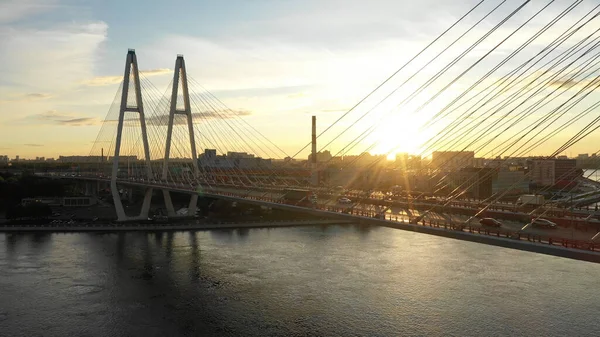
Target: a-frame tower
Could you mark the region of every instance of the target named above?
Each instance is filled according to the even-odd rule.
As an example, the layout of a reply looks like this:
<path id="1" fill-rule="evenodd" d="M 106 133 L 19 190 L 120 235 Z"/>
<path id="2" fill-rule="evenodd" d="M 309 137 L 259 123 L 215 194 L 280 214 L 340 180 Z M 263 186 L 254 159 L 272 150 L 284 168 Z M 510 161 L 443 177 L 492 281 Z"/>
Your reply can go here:
<path id="1" fill-rule="evenodd" d="M 139 75 L 139 70 L 135 50 L 129 49 L 127 56 L 122 87 L 122 93 L 119 113 L 117 135 L 113 160 L 113 165 L 111 177 L 111 191 L 117 215 L 118 221 L 132 220 L 137 219 L 147 219 L 152 195 L 152 188 L 146 189 L 143 204 L 139 216 L 135 217 L 128 217 L 125 213 L 117 185 L 117 181 L 119 169 L 119 160 L 125 115 L 128 112 L 137 113 L 139 119 L 143 141 L 147 180 L 153 179 L 150 152 L 148 140 Z M 135 94 L 135 105 L 128 105 L 128 99 L 130 94 Z M 130 78 L 133 78 L 133 84 L 134 93 L 130 92 Z"/>
<path id="2" fill-rule="evenodd" d="M 190 147 L 194 175 L 194 180 L 198 178 L 199 172 L 194 132 L 192 113 L 190 103 L 187 76 L 183 55 L 178 55 L 175 64 L 172 89 L 168 121 L 164 160 L 163 165 L 162 179 L 166 181 L 168 180 L 170 152 L 175 115 L 180 114 L 186 116 L 189 135 Z M 169 190 L 163 190 L 163 194 L 167 210 L 168 216 L 175 216 L 175 212 L 170 195 Z M 196 211 L 198 195 L 195 194 L 191 197 L 188 209 L 188 215 L 193 216 Z M 183 109 L 178 109 L 177 104 L 179 93 L 183 98 Z M 181 94 L 179 91 L 181 83 Z"/>

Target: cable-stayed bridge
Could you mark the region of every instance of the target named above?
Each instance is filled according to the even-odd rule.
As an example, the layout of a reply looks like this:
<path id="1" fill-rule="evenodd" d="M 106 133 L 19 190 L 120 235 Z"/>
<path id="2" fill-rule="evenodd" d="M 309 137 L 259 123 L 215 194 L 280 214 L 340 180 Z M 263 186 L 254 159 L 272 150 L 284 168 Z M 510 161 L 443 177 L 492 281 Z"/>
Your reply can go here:
<path id="1" fill-rule="evenodd" d="M 419 214 L 441 213 L 461 203 L 474 211 L 464 223 L 493 212 L 517 212 L 502 205 L 501 199 L 517 186 L 530 179 L 532 172 L 527 172 L 504 189 L 470 204 L 463 200 L 481 181 L 492 177 L 497 171 L 488 167 L 475 168 L 476 178 L 452 179 L 449 170 L 463 151 L 472 151 L 483 157 L 497 157 L 497 163 L 544 152 L 540 158 L 554 158 L 585 140 L 594 139 L 594 133 L 600 126 L 599 107 L 600 41 L 599 4 L 580 0 L 533 2 L 481 1 L 355 105 L 346 111 L 296 153 L 288 154 L 277 143 L 248 123 L 244 112 L 231 109 L 187 74 L 183 56 L 177 56 L 171 85 L 162 93 L 139 70 L 135 50 L 128 51 L 123 80 L 90 154 L 99 158 L 97 165 L 74 178 L 109 182 L 119 220 L 147 219 L 153 190 L 161 190 L 170 216 L 175 213 L 170 194 L 174 191 L 190 194 L 189 210 L 193 212 L 199 195 L 322 214 L 359 211 L 377 215 L 383 214 L 393 206 L 393 200 L 381 200 L 365 192 L 376 188 L 377 180 L 369 180 L 374 186 L 356 186 L 353 206 L 336 207 L 303 201 L 287 202 L 281 199 L 287 191 L 304 189 L 315 195 L 335 195 L 331 187 L 322 181 L 320 173 L 339 156 L 352 158 L 335 164 L 340 171 L 361 163 L 362 172 L 369 172 L 383 180 L 380 168 L 388 157 L 414 143 L 413 152 L 425 157 L 436 151 L 455 151 L 436 166 L 428 165 L 418 168 L 426 173 L 431 195 L 444 195 L 434 203 L 415 202 L 414 194 L 425 194 L 407 183 L 402 187 L 414 197 L 401 204 L 408 214 L 419 203 Z M 593 212 L 564 211 L 568 199 L 549 200 L 532 210 L 518 212 L 529 217 L 563 217 L 568 213 L 572 221 L 593 222 Z M 127 215 L 120 200 L 120 185 L 133 185 L 146 189 L 141 214 Z M 271 164 L 267 158 L 295 158 L 311 146 L 312 160 L 304 167 Z M 334 149 L 332 158 L 317 162 L 317 151 Z M 565 186 L 560 193 L 574 193 L 578 186 Z M 574 170 L 561 173 L 555 180 L 574 176 Z M 372 160 L 369 151 L 384 154 Z"/>

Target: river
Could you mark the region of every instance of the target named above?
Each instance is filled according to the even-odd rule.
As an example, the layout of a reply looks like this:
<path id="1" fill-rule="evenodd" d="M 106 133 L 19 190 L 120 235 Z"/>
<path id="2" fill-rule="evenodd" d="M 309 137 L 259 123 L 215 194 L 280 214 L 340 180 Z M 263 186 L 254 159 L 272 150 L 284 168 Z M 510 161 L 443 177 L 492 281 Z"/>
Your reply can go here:
<path id="1" fill-rule="evenodd" d="M 596 336 L 600 328 L 600 304 L 597 286 L 600 279 L 600 265 L 591 263 L 386 228 L 368 228 L 348 225 L 314 227 L 168 233 L 0 235 L 0 336 L 502 336 L 515 335 L 538 336 Z"/>

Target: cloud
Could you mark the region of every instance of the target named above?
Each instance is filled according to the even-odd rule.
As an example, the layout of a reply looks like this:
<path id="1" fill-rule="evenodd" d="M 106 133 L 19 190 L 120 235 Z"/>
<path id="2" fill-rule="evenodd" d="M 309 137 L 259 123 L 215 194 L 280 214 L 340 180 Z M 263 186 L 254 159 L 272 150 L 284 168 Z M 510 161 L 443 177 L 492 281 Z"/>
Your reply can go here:
<path id="1" fill-rule="evenodd" d="M 160 68 L 158 69 L 143 70 L 139 72 L 142 72 L 140 73 L 146 76 L 151 75 L 159 75 L 172 72 L 172 70 L 167 68 Z"/>
<path id="2" fill-rule="evenodd" d="M 107 39 L 108 25 L 104 22 L 100 22 L 62 24 L 42 29 L 28 28 L 31 26 L 0 26 L 0 50 L 7 51 L 0 54 L 0 71 L 3 75 L 4 80 L 14 84 L 13 87 L 20 87 L 21 92 L 53 92 L 71 89 L 87 78 L 93 77 L 94 63 L 101 45 Z"/>
<path id="3" fill-rule="evenodd" d="M 315 86 L 301 85 L 292 85 L 288 86 L 284 85 L 275 87 L 272 86 L 268 87 L 254 87 L 235 89 L 226 89 L 216 90 L 212 93 L 221 98 L 255 97 L 260 97 L 278 95 L 285 95 L 289 98 L 298 98 L 307 96 L 306 91 L 315 90 Z M 195 87 L 193 83 L 191 87 Z"/>
<path id="4" fill-rule="evenodd" d="M 65 120 L 57 120 L 55 121 L 57 124 L 69 126 L 84 126 L 93 125 L 97 125 L 101 122 L 97 119 L 95 118 L 91 118 L 86 117 L 82 118 L 77 118 Z"/>
<path id="5" fill-rule="evenodd" d="M 119 84 L 123 80 L 123 76 L 115 75 L 113 76 L 98 76 L 88 80 L 83 81 L 83 85 L 90 86 L 104 86 L 108 85 Z M 153 69 L 142 71 L 140 71 L 140 74 L 147 77 L 152 76 L 167 74 L 172 72 L 172 70 L 167 68 L 160 68 L 158 69 Z"/>
<path id="6" fill-rule="evenodd" d="M 101 123 L 97 118 L 85 117 L 80 117 L 75 114 L 71 113 L 60 112 L 53 110 L 42 112 L 42 113 L 30 115 L 20 120 L 21 123 L 30 124 L 46 124 L 66 126 L 82 126 L 97 125 Z"/>
<path id="7" fill-rule="evenodd" d="M 10 23 L 35 14 L 49 10 L 55 7 L 56 0 L 47 0 L 43 3 L 33 0 L 6 0 L 0 3 L 0 23 Z"/>
<path id="8" fill-rule="evenodd" d="M 197 113 L 192 113 L 192 119 L 195 125 L 196 124 L 202 123 L 202 120 L 219 119 L 231 119 L 236 116 L 247 116 L 251 114 L 249 111 L 238 110 L 238 111 L 223 111 L 208 111 Z M 152 116 L 147 119 L 147 123 L 151 125 L 160 126 L 166 126 L 168 123 L 168 115 L 159 115 L 157 116 Z M 174 125 L 183 125 L 187 124 L 187 117 L 184 115 L 178 114 L 174 116 Z"/>
<path id="9" fill-rule="evenodd" d="M 553 87 L 561 87 L 564 89 L 575 89 L 580 90 L 587 86 L 586 90 L 594 90 L 600 83 L 600 77 L 597 77 L 593 79 L 575 80 L 571 79 L 565 80 L 559 80 L 551 82 L 549 85 Z"/>
<path id="10" fill-rule="evenodd" d="M 52 98 L 53 96 L 49 94 L 45 93 L 30 93 L 28 94 L 24 94 L 14 95 L 11 97 L 6 99 L 0 100 L 0 102 L 28 102 L 47 99 Z"/>
<path id="11" fill-rule="evenodd" d="M 33 147 L 42 147 L 45 145 L 41 144 L 27 143 L 28 144 L 23 144 L 24 146 Z"/>
<path id="12" fill-rule="evenodd" d="M 328 113 L 333 113 L 346 112 L 350 109 L 348 108 L 339 108 L 337 109 L 323 109 L 319 110 L 319 112 Z"/>
<path id="13" fill-rule="evenodd" d="M 248 116 L 252 114 L 250 111 L 242 110 L 221 110 L 219 111 L 208 111 L 197 113 L 192 113 L 192 119 L 195 124 L 199 124 L 206 120 L 229 119 L 235 118 L 235 116 Z M 161 115 L 146 116 L 146 124 L 150 126 L 168 126 L 168 114 Z M 180 114 L 176 114 L 174 117 L 174 125 L 187 125 L 187 116 Z M 139 118 L 135 118 L 130 118 L 124 119 L 125 123 L 137 123 Z M 109 120 L 106 122 L 117 123 L 117 120 Z"/>
<path id="14" fill-rule="evenodd" d="M 31 94 L 27 94 L 24 96 L 30 99 L 46 99 L 52 97 L 52 95 L 44 93 L 29 93 Z"/>
<path id="15" fill-rule="evenodd" d="M 277 14 L 250 20 L 240 20 L 224 26 L 218 33 L 218 39 L 227 41 L 236 40 L 241 43 L 259 38 L 267 40 L 268 46 L 292 42 L 313 48 L 323 48 L 334 51 L 351 48 L 361 49 L 368 45 L 373 45 L 382 40 L 399 38 L 399 36 L 419 40 L 424 36 L 441 31 L 451 24 L 452 13 L 463 13 L 472 5 L 463 1 L 423 0 L 417 1 L 401 1 L 371 0 L 368 7 L 360 0 L 348 0 L 320 1 L 309 0 L 283 2 L 279 4 L 269 4 L 269 9 L 264 11 Z"/>

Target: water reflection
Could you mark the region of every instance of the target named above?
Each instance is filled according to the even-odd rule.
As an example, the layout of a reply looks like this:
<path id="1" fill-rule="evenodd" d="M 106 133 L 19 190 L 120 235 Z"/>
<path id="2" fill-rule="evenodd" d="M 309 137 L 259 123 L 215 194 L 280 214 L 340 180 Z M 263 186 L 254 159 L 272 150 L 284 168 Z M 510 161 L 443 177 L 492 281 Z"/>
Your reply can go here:
<path id="1" fill-rule="evenodd" d="M 159 246 L 162 244 L 163 235 L 163 232 L 152 232 L 152 236 L 153 234 L 154 236 L 155 241 L 158 247 Z"/>
<path id="2" fill-rule="evenodd" d="M 600 276 L 598 265 L 390 229 L 354 225 L 259 230 L 112 234 L 108 235 L 61 234 L 34 239 L 27 236 L 0 236 L 6 248 L 0 252 L 0 314 L 8 318 L 1 322 L 2 335 L 170 336 L 184 335 L 201 336 L 324 336 L 333 335 L 356 336 L 437 335 L 477 336 L 488 335 L 562 335 L 593 336 L 600 326 L 596 318 L 600 305 L 590 293 Z M 34 270 L 10 265 L 9 260 L 27 257 L 30 266 L 52 266 Z"/>
<path id="3" fill-rule="evenodd" d="M 119 265 L 123 261 L 124 253 L 125 252 L 126 234 L 121 232 L 122 233 L 115 234 L 117 235 L 116 246 L 116 255 L 118 263 Z"/>
<path id="4" fill-rule="evenodd" d="M 210 233 L 211 238 L 215 239 L 215 240 L 220 242 L 227 243 L 232 242 L 232 238 L 234 234 L 235 230 L 233 229 L 219 229 L 217 230 L 211 230 Z"/>
<path id="5" fill-rule="evenodd" d="M 240 228 L 236 230 L 238 237 L 243 240 L 241 241 L 246 241 L 248 238 L 250 231 L 250 229 L 246 228 Z"/>
<path id="6" fill-rule="evenodd" d="M 171 257 L 173 253 L 173 245 L 174 233 L 171 231 L 166 234 L 167 235 L 166 242 L 165 251 L 165 255 L 167 259 L 167 261 L 171 261 Z"/>
<path id="7" fill-rule="evenodd" d="M 197 238 L 195 232 L 190 232 L 188 235 L 189 239 L 190 249 L 189 253 L 191 258 L 189 258 L 190 262 L 189 273 L 188 272 L 189 278 L 191 283 L 197 283 L 200 278 L 200 250 Z"/>
<path id="8" fill-rule="evenodd" d="M 7 255 L 11 260 L 14 256 L 14 255 L 19 239 L 22 239 L 23 237 L 24 236 L 10 233 L 5 235 L 5 244 Z"/>
<path id="9" fill-rule="evenodd" d="M 372 231 L 373 227 L 374 226 L 363 224 L 354 224 L 356 225 L 351 225 L 356 231 L 357 232 L 362 235 L 363 239 L 364 238 Z"/>
<path id="10" fill-rule="evenodd" d="M 142 278 L 146 280 L 151 280 L 154 276 L 154 269 L 152 252 L 150 246 L 150 242 L 149 244 L 150 239 L 148 235 L 145 235 L 144 238 L 142 251 L 143 253 L 143 269 Z"/>

